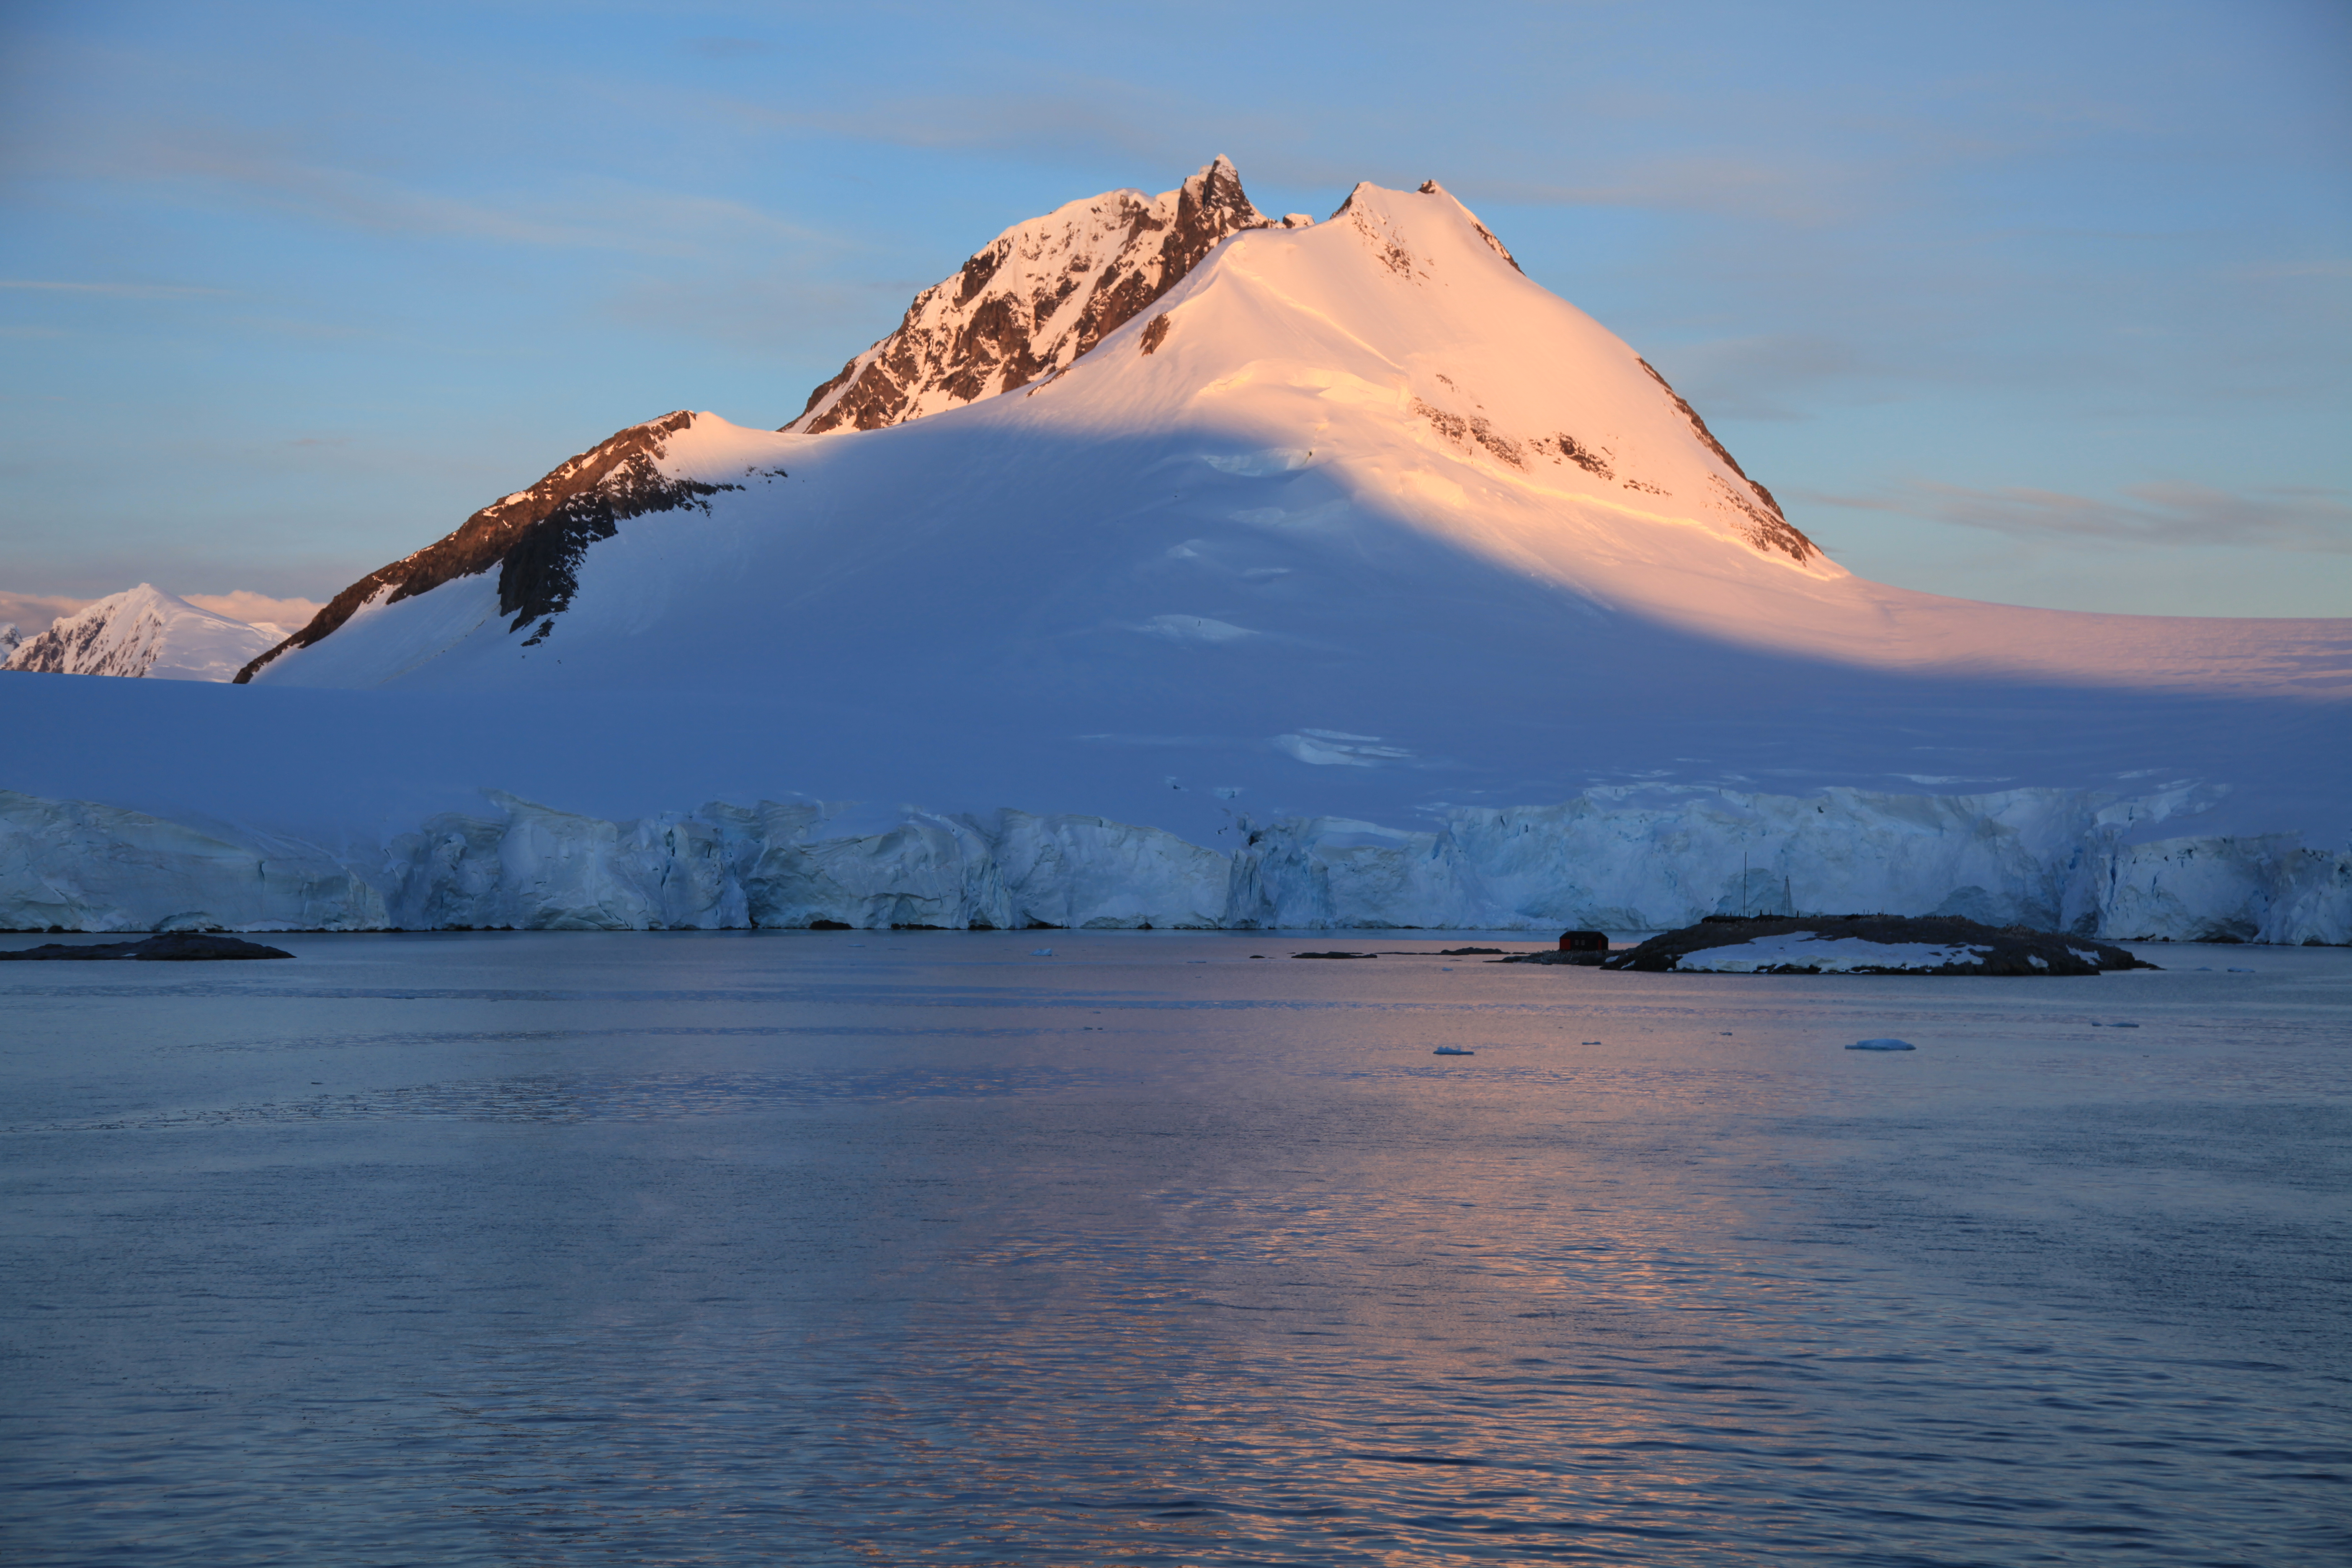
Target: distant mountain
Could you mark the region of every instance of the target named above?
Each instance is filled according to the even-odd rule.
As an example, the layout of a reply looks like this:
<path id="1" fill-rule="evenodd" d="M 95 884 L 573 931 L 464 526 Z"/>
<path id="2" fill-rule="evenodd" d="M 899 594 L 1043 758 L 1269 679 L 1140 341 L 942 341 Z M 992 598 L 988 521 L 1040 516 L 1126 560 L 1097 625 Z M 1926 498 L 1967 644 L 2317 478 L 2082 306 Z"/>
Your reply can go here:
<path id="1" fill-rule="evenodd" d="M 7 658 L 13 655 L 25 639 L 25 636 L 18 627 L 12 623 L 0 624 L 0 667 L 4 667 Z"/>
<path id="2" fill-rule="evenodd" d="M 0 670 L 226 682 L 275 640 L 267 631 L 199 607 L 145 584 L 103 598 L 28 638 L 8 626 L 0 641 L 8 650 Z"/>

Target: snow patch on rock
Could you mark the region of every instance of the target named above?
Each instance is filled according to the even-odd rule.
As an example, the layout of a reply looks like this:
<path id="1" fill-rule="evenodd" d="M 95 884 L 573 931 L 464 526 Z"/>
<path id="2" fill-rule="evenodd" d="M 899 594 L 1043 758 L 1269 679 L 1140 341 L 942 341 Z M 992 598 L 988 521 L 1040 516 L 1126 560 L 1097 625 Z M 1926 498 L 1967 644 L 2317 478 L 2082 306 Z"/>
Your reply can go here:
<path id="1" fill-rule="evenodd" d="M 1858 971 L 1936 970 L 1956 965 L 1980 964 L 1990 949 L 1978 946 L 1881 942 L 1854 938 L 1825 938 L 1805 933 L 1781 933 L 1735 945 L 1710 948 L 1682 956 L 1675 966 L 1679 973 L 1753 973 L 1782 967 L 1809 968 L 1826 973 L 1845 973 Z"/>

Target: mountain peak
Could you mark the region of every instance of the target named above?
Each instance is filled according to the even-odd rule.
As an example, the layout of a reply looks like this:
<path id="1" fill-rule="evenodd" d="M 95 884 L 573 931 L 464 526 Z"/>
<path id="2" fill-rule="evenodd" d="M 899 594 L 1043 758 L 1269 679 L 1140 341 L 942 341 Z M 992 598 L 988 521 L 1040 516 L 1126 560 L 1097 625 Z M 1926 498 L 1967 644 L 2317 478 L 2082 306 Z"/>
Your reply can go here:
<path id="1" fill-rule="evenodd" d="M 1220 154 L 1173 190 L 1150 198 L 1134 190 L 1113 191 L 1073 203 L 1008 229 L 968 259 L 959 272 L 917 296 L 896 331 L 848 362 L 838 374 L 813 392 L 802 416 L 782 428 L 794 434 L 883 427 L 1016 389 L 1063 372 L 1098 342 L 1167 294 L 1224 238 L 1242 230 L 1278 226 L 1252 205 L 1230 160 Z"/>
<path id="2" fill-rule="evenodd" d="M 201 608 L 144 582 L 134 587 L 98 600 L 8 650 L 0 668 L 16 672 L 208 680 L 224 680 L 268 645 L 268 635 L 245 623 Z"/>

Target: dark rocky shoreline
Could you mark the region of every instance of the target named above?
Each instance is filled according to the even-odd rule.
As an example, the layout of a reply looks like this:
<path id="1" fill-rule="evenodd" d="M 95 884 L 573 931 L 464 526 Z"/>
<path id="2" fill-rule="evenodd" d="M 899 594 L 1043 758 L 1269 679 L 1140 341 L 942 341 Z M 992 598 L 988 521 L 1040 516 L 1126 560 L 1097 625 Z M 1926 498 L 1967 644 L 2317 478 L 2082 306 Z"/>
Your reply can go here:
<path id="1" fill-rule="evenodd" d="M 179 962 L 291 958 L 295 955 L 283 950 L 225 935 L 210 933 L 174 932 L 156 935 L 140 941 L 86 944 L 48 943 L 27 949 L 0 950 L 0 961 L 149 961 Z"/>

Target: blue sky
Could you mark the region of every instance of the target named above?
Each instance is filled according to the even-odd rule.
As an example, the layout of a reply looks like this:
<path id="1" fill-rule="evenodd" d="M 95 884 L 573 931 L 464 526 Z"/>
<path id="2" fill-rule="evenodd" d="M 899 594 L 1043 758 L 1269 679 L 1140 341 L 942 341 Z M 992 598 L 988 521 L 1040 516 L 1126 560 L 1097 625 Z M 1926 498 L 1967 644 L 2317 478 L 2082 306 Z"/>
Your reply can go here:
<path id="1" fill-rule="evenodd" d="M 1328 213 L 1354 182 L 1446 184 L 1509 243 L 1531 276 L 1593 313 L 1662 368 L 1797 521 L 1855 572 L 1907 586 L 2013 603 L 2153 613 L 2347 615 L 2352 604 L 2352 14 L 2339 0 L 2027 5 L 1472 4 L 1444 5 L 8 5 L 0 21 L 0 619 L 26 619 L 146 579 L 177 593 L 322 598 L 617 428 L 683 405 L 771 426 L 967 255 L 1011 223 L 1106 188 L 1165 189 L 1222 151 L 1264 210 Z"/>

